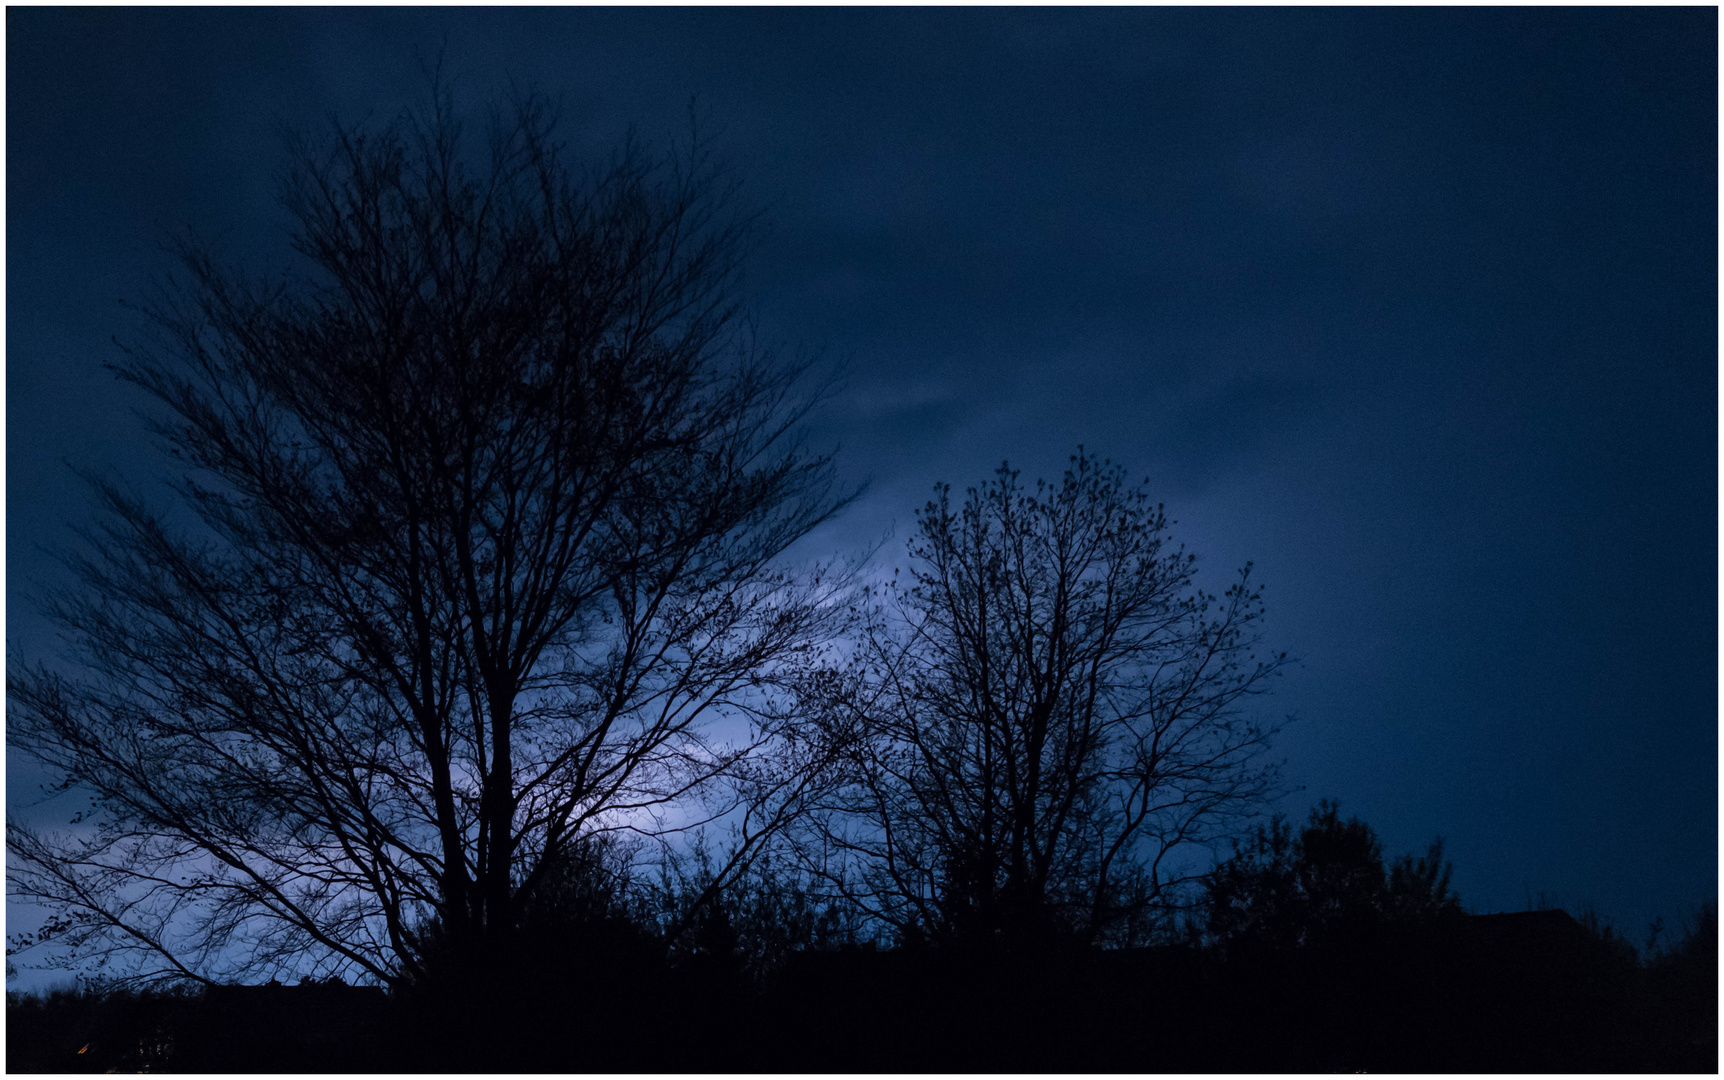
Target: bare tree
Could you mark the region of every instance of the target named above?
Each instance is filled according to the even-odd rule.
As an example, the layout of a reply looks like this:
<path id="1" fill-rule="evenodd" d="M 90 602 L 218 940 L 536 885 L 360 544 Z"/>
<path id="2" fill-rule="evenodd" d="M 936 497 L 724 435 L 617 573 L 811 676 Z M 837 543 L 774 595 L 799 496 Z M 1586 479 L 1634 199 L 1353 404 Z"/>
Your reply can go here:
<path id="1" fill-rule="evenodd" d="M 735 296 L 749 225 L 698 142 L 655 158 L 626 143 L 604 167 L 580 172 L 562 159 L 549 110 L 534 98 L 494 117 L 482 151 L 466 144 L 446 93 L 425 113 L 298 143 L 286 193 L 299 269 L 262 283 L 187 245 L 182 272 L 147 310 L 153 329 L 117 369 L 156 402 L 155 431 L 185 466 L 172 512 L 97 478 L 101 520 L 69 563 L 78 584 L 48 600 L 83 672 L 70 678 L 40 666 L 10 672 L 9 739 L 96 800 L 95 830 L 67 839 L 8 825 L 12 893 L 61 911 L 59 940 L 79 953 L 137 954 L 131 973 L 205 979 L 304 964 L 385 981 L 414 975 L 428 928 L 476 956 L 499 947 L 540 879 L 584 835 L 621 828 L 656 833 L 720 814 L 737 826 L 736 866 L 810 790 L 809 744 L 789 738 L 777 689 L 830 633 L 835 578 L 783 569 L 784 549 L 841 507 L 828 458 L 805 451 L 795 432 L 811 401 L 803 370 L 753 341 Z M 707 731 L 714 716 L 731 717 L 725 739 Z"/>
<path id="2" fill-rule="evenodd" d="M 1222 598 L 1194 586 L 1195 558 L 1170 545 L 1166 513 L 1116 468 L 1079 453 L 1060 485 L 1025 488 L 1006 466 L 955 509 L 945 486 L 918 516 L 911 588 L 890 588 L 869 621 L 853 663 L 804 687 L 827 727 L 850 745 L 840 788 L 798 843 L 834 886 L 906 936 L 983 937 L 1063 932 L 1094 940 L 1127 935 L 1203 868 L 1180 863 L 1175 853 L 1213 838 L 1266 791 L 1274 773 L 1259 758 L 1270 733 L 1242 710 L 1285 662 L 1285 654 L 1255 655 L 1261 604 L 1244 571 Z"/>

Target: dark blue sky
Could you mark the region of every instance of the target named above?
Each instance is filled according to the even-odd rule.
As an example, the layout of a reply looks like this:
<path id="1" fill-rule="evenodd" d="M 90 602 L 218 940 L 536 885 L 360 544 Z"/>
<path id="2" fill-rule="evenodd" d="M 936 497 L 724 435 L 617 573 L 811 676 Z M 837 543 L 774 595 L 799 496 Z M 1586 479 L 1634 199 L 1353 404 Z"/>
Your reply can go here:
<path id="1" fill-rule="evenodd" d="M 763 324 L 778 337 L 851 361 L 850 389 L 819 419 L 816 439 L 842 441 L 845 474 L 874 481 L 870 495 L 820 541 L 854 548 L 906 527 L 936 480 L 973 484 L 1002 459 L 1051 478 L 1079 442 L 1148 476 L 1216 577 L 1251 558 L 1268 590 L 1272 641 L 1302 658 L 1269 705 L 1297 718 L 1280 741 L 1296 817 L 1319 796 L 1337 797 L 1400 852 L 1445 835 L 1463 897 L 1479 910 L 1518 909 L 1540 891 L 1572 908 L 1591 903 L 1637 937 L 1655 913 L 1671 919 L 1717 894 L 1717 13 L 1714 9 L 917 9 L 123 10 L 10 8 L 7 12 L 7 636 L 12 657 L 42 656 L 53 640 L 20 597 L 86 510 L 69 464 L 147 477 L 151 465 L 130 396 L 101 367 L 136 325 L 120 305 L 167 265 L 158 241 L 189 224 L 260 267 L 283 261 L 273 183 L 284 161 L 276 124 L 388 115 L 423 96 L 418 57 L 446 47 L 461 99 L 476 106 L 516 81 L 562 96 L 575 142 L 603 148 L 632 120 L 650 140 L 679 132 L 691 94 L 718 130 L 717 144 L 770 224 L 748 281 Z M 39 780 L 9 761 L 12 813 Z"/>

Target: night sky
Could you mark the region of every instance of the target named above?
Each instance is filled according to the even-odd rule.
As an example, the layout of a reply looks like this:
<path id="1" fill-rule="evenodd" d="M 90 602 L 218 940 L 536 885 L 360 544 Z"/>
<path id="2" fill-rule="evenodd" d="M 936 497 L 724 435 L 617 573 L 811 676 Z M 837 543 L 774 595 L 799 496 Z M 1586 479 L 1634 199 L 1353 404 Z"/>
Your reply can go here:
<path id="1" fill-rule="evenodd" d="M 1300 659 L 1265 706 L 1291 722 L 1279 740 L 1293 817 L 1327 796 L 1374 825 L 1393 854 L 1445 836 L 1461 896 L 1475 911 L 1520 910 L 1539 895 L 1577 911 L 1589 903 L 1637 940 L 1655 914 L 1672 923 L 1717 892 L 1717 12 L 1713 9 L 945 9 L 122 10 L 7 9 L 7 645 L 13 661 L 51 653 L 55 639 L 26 602 L 89 511 L 73 467 L 147 479 L 158 466 L 132 410 L 142 402 L 104 369 L 139 323 L 123 305 L 170 265 L 161 242 L 188 225 L 259 270 L 284 264 L 280 126 L 386 117 L 425 98 L 422 63 L 444 49 L 460 106 L 477 110 L 515 84 L 560 96 L 572 144 L 605 149 L 632 122 L 650 143 L 683 133 L 691 95 L 766 226 L 746 286 L 765 330 L 849 368 L 847 387 L 811 431 L 870 492 L 810 550 L 860 550 L 896 529 L 878 559 L 889 567 L 936 480 L 964 488 L 1007 459 L 1030 476 L 1056 477 L 1079 443 L 1147 476 L 1217 585 L 1249 558 L 1266 590 L 1269 641 Z M 25 806 L 42 778 L 10 758 L 8 812 L 40 820 L 63 811 Z"/>

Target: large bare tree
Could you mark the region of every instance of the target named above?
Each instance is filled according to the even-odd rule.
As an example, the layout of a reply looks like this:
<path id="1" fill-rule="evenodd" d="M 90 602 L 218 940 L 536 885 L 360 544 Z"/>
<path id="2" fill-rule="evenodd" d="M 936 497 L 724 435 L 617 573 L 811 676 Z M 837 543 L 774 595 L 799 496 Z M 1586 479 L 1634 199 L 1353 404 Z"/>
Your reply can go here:
<path id="1" fill-rule="evenodd" d="M 1284 655 L 1257 652 L 1261 601 L 1245 570 L 1220 598 L 1195 586 L 1196 558 L 1173 546 L 1165 512 L 1118 469 L 1079 453 L 1060 484 L 1024 487 L 1007 467 L 955 507 L 945 486 L 918 516 L 910 588 L 889 588 L 861 637 L 851 665 L 806 684 L 816 712 L 848 753 L 839 785 L 799 839 L 801 854 L 841 891 L 907 937 L 992 938 L 1059 932 L 1101 941 L 1128 939 L 1206 866 L 1178 855 L 1223 833 L 1266 792 L 1274 776 L 1260 757 L 1270 733 L 1245 707 L 1286 661 Z"/>
<path id="2" fill-rule="evenodd" d="M 741 838 L 733 865 L 809 793 L 815 749 L 788 734 L 777 688 L 829 635 L 834 577 L 783 569 L 784 550 L 840 507 L 828 458 L 805 451 L 795 432 L 811 400 L 803 369 L 755 343 L 735 299 L 749 227 L 698 141 L 656 156 L 626 144 L 603 167 L 581 170 L 564 160 L 542 101 L 498 111 L 480 145 L 464 139 L 446 94 L 425 111 L 380 127 L 297 141 L 285 197 L 299 263 L 277 279 L 256 280 L 190 245 L 118 371 L 155 402 L 155 431 L 185 467 L 165 507 L 98 478 L 99 520 L 69 563 L 77 582 L 46 603 L 72 645 L 75 674 L 37 666 L 10 671 L 9 744 L 44 762 L 97 807 L 82 831 L 54 836 L 8 823 L 11 893 L 55 908 L 57 939 L 80 958 L 96 952 L 132 975 L 210 979 L 304 967 L 386 981 L 415 976 L 430 934 L 476 956 L 507 938 L 538 883 L 595 830 L 660 832 L 722 814 Z"/>

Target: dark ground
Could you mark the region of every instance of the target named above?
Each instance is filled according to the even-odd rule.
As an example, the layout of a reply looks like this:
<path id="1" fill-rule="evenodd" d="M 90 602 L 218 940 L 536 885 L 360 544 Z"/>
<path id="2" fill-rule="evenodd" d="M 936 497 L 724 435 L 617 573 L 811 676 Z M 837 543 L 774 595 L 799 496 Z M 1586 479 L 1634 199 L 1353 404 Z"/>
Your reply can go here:
<path id="1" fill-rule="evenodd" d="M 1340 1071 L 1443 1072 L 1716 1072 L 1718 1062 L 1716 945 L 1646 964 L 1557 911 L 1458 918 L 1443 926 L 1382 932 L 1319 948 L 1222 956 L 1186 948 L 1097 951 L 1046 949 L 1031 952 L 855 951 L 799 954 L 772 976 L 750 982 L 734 964 L 699 956 L 677 964 L 645 964 L 627 948 L 586 948 L 557 958 L 556 971 L 491 993 L 396 993 L 335 985 L 230 987 L 176 994 L 67 994 L 8 1000 L 8 1071 L 815 1072 L 1307 1072 Z"/>

